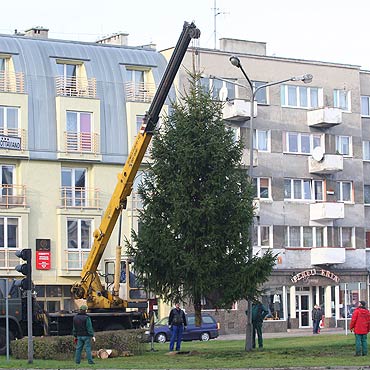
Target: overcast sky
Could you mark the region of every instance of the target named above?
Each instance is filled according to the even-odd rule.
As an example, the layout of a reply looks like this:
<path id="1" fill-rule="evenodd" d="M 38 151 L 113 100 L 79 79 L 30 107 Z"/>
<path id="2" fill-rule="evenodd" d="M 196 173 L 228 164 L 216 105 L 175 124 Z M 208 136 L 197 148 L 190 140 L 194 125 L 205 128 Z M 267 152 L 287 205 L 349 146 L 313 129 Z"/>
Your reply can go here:
<path id="1" fill-rule="evenodd" d="M 308 1 L 296 0 L 217 0 L 215 13 L 215 0 L 111 0 L 107 1 L 97 0 L 19 0 L 15 1 L 3 1 L 1 5 L 2 20 L 0 26 L 0 33 L 13 33 L 15 29 L 22 31 L 35 26 L 49 27 L 49 37 L 93 42 L 102 37 L 117 32 L 125 32 L 129 34 L 129 45 L 156 44 L 158 50 L 174 46 L 182 29 L 183 21 L 194 21 L 202 34 L 200 41 L 200 47 L 214 48 L 214 36 L 216 28 L 217 48 L 219 38 L 225 37 L 267 42 L 267 55 L 359 65 L 364 69 L 370 70 L 369 34 L 370 10 L 370 0 L 312 0 Z"/>

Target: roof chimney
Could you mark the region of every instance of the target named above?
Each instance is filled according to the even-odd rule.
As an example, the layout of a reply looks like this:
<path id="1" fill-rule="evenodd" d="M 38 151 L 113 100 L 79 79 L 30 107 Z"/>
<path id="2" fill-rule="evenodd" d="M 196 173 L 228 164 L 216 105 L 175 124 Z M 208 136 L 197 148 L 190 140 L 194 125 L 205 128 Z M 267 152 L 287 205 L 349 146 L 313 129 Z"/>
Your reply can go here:
<path id="1" fill-rule="evenodd" d="M 36 26 L 38 27 L 34 27 L 27 30 L 25 30 L 25 36 L 35 38 L 48 38 L 48 33 L 49 29 L 47 29 L 41 26 Z"/>
<path id="2" fill-rule="evenodd" d="M 104 37 L 101 39 L 96 41 L 97 43 L 104 44 L 118 45 L 123 46 L 127 46 L 128 44 L 128 33 L 124 33 L 120 32 L 121 33 L 116 33 L 109 36 Z"/>

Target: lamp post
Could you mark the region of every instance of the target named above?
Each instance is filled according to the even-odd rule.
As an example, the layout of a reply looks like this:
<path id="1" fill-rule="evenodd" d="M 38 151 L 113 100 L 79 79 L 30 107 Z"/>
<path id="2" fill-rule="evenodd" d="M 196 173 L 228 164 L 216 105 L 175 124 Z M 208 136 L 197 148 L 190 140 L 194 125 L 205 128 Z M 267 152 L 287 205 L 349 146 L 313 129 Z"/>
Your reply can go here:
<path id="1" fill-rule="evenodd" d="M 257 87 L 254 85 L 246 73 L 241 63 L 239 58 L 235 56 L 231 56 L 229 59 L 232 65 L 240 69 L 242 72 L 248 83 L 251 93 L 250 123 L 249 134 L 250 132 L 249 143 L 250 156 L 249 169 L 249 176 L 251 181 L 253 181 L 253 169 L 254 153 L 253 130 L 254 108 L 256 97 L 256 95 L 260 90 L 270 86 L 277 85 L 287 82 L 292 81 L 301 81 L 305 83 L 310 83 L 314 77 L 310 74 L 305 74 L 301 76 L 297 76 L 264 84 Z M 252 300 L 249 298 L 247 308 L 246 342 L 245 351 L 252 351 L 253 334 L 252 323 Z M 253 219 L 250 226 L 250 239 L 249 260 L 251 260 L 253 256 L 254 234 L 254 224 Z"/>

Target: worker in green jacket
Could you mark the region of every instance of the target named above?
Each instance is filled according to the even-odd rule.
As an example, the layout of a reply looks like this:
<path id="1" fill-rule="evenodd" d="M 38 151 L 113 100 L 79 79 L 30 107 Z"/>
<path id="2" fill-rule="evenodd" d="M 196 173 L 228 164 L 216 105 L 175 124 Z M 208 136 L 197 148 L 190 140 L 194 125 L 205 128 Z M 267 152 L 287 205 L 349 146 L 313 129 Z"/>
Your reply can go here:
<path id="1" fill-rule="evenodd" d="M 252 320 L 253 330 L 252 347 L 256 349 L 256 335 L 257 333 L 258 340 L 258 344 L 259 348 L 263 348 L 262 326 L 264 318 L 265 318 L 268 313 L 268 311 L 259 300 L 252 304 Z"/>

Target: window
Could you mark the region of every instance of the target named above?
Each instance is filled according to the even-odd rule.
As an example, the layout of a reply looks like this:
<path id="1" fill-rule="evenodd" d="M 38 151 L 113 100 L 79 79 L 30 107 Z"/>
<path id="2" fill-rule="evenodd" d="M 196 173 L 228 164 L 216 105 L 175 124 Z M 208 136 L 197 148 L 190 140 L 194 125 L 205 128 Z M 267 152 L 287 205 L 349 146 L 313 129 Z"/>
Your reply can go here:
<path id="1" fill-rule="evenodd" d="M 284 179 L 284 200 L 316 200 L 320 201 L 323 200 L 323 180 L 296 179 Z"/>
<path id="2" fill-rule="evenodd" d="M 67 269 L 81 269 L 86 261 L 91 248 L 92 221 L 88 219 L 83 219 L 71 218 L 67 220 Z"/>
<path id="3" fill-rule="evenodd" d="M 340 154 L 344 155 L 345 156 L 352 156 L 352 137 L 348 136 L 342 136 L 338 135 L 340 136 L 336 136 L 336 151 Z"/>
<path id="4" fill-rule="evenodd" d="M 136 115 L 136 134 L 139 133 L 141 127 L 145 116 L 143 115 Z"/>
<path id="5" fill-rule="evenodd" d="M 324 227 L 319 227 L 297 226 L 287 226 L 285 232 L 285 246 L 292 248 L 298 247 L 309 248 L 322 247 L 324 243 Z"/>
<path id="6" fill-rule="evenodd" d="M 322 147 L 322 141 L 323 136 L 319 134 L 314 134 L 294 132 L 286 132 L 283 138 L 284 146 L 284 151 L 289 153 L 306 154 L 311 154 L 313 150 L 317 147 Z"/>
<path id="7" fill-rule="evenodd" d="M 240 139 L 240 128 L 235 126 L 227 125 L 227 128 L 231 131 L 233 136 L 233 140 L 235 143 L 239 141 Z"/>
<path id="8" fill-rule="evenodd" d="M 92 114 L 88 112 L 83 112 L 67 111 L 67 147 L 69 151 L 74 151 L 91 152 L 93 148 L 92 147 L 92 129 L 91 125 L 92 119 Z"/>
<path id="9" fill-rule="evenodd" d="M 322 89 L 313 87 L 300 86 L 288 85 L 281 85 L 281 106 L 304 108 L 316 108 L 322 105 Z"/>
<path id="10" fill-rule="evenodd" d="M 370 116 L 370 96 L 361 96 L 361 115 L 364 116 Z"/>
<path id="11" fill-rule="evenodd" d="M 57 83 L 58 91 L 63 92 L 63 95 L 72 96 L 77 96 L 77 81 L 78 65 L 71 63 L 57 63 L 57 70 L 58 76 Z"/>
<path id="12" fill-rule="evenodd" d="M 270 150 L 270 141 L 271 143 L 270 136 L 270 130 L 254 130 L 254 137 L 253 141 L 254 145 L 254 149 L 256 149 L 259 151 L 269 152 Z"/>
<path id="13" fill-rule="evenodd" d="M 370 232 L 368 229 L 366 232 L 366 248 L 370 248 Z"/>
<path id="14" fill-rule="evenodd" d="M 271 189 L 270 178 L 262 178 L 258 177 L 253 179 L 255 190 L 255 196 L 256 198 L 265 199 L 271 199 Z"/>
<path id="15" fill-rule="evenodd" d="M 346 90 L 341 90 L 335 89 L 334 92 L 334 107 L 339 108 L 345 111 L 349 111 L 351 110 L 350 101 L 350 92 Z"/>
<path id="16" fill-rule="evenodd" d="M 19 229 L 18 225 L 19 221 L 18 218 L 4 217 L 0 217 L 0 248 L 19 248 Z"/>
<path id="17" fill-rule="evenodd" d="M 328 234 L 327 232 L 328 240 L 328 244 L 329 246 L 345 248 L 354 248 L 355 246 L 355 239 L 354 241 L 355 232 L 354 228 L 350 227 L 328 227 Z"/>
<path id="18" fill-rule="evenodd" d="M 12 165 L 1 165 L 0 163 L 1 179 L 1 197 L 7 204 L 12 203 L 13 190 L 14 180 L 14 171 L 15 167 Z"/>
<path id="19" fill-rule="evenodd" d="M 273 244 L 272 241 L 273 231 L 272 226 L 258 225 L 254 225 L 254 242 L 255 246 L 265 247 L 272 248 Z"/>
<path id="20" fill-rule="evenodd" d="M 363 160 L 370 160 L 370 141 L 363 141 Z"/>
<path id="21" fill-rule="evenodd" d="M 353 202 L 352 186 L 352 182 L 348 181 L 338 181 L 336 186 L 337 200 L 339 202 Z"/>
<path id="22" fill-rule="evenodd" d="M 260 88 L 262 89 L 258 90 L 255 96 L 255 101 L 259 104 L 267 104 L 267 92 L 266 88 Z M 252 83 L 254 87 L 254 89 L 256 89 L 266 84 L 266 82 L 258 81 L 252 81 Z"/>
<path id="23" fill-rule="evenodd" d="M 227 97 L 230 100 L 235 99 L 235 95 L 236 85 L 233 84 L 229 82 L 223 81 L 216 79 L 205 78 L 201 78 L 201 85 L 204 89 L 206 92 L 210 92 L 212 99 L 216 100 L 220 100 L 224 101 Z"/>
<path id="24" fill-rule="evenodd" d="M 62 192 L 61 197 L 62 201 L 62 205 L 66 207 L 85 206 L 87 202 L 86 182 L 86 178 L 87 168 L 62 168 Z"/>
<path id="25" fill-rule="evenodd" d="M 364 204 L 366 205 L 370 205 L 370 185 L 364 185 Z"/>
<path id="26" fill-rule="evenodd" d="M 8 135 L 19 136 L 18 130 L 19 126 L 19 108 L 15 107 L 5 106 L 0 106 L 0 134 Z"/>

